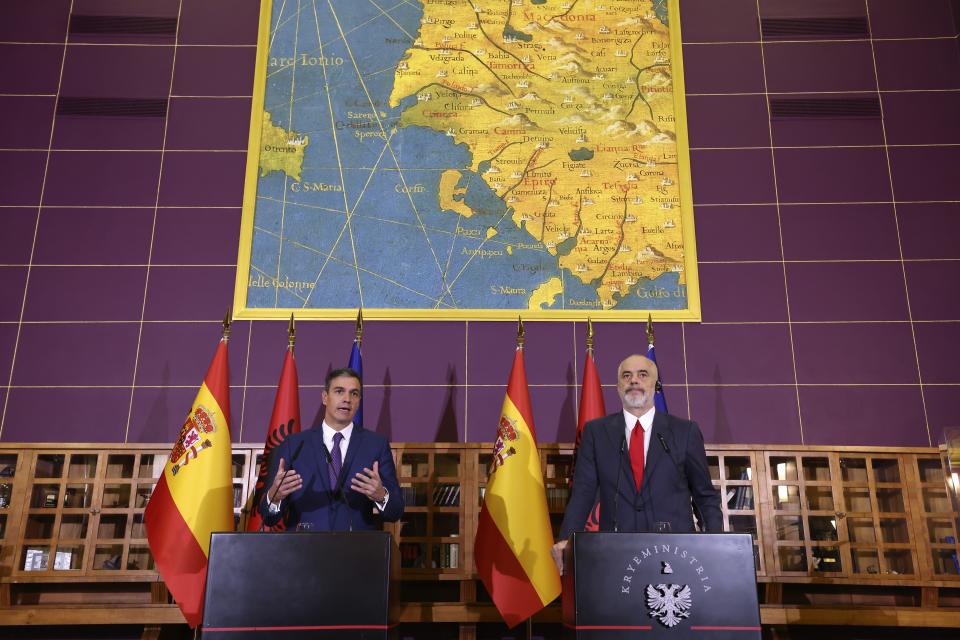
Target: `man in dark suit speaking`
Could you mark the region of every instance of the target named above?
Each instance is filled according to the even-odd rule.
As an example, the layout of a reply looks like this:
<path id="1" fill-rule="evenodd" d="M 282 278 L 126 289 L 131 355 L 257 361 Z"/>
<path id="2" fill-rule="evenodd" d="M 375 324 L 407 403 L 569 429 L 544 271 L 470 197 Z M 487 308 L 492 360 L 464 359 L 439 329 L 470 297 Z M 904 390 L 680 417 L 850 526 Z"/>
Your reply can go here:
<path id="1" fill-rule="evenodd" d="M 584 427 L 577 456 L 572 492 L 560 530 L 560 541 L 554 545 L 553 554 L 562 571 L 562 553 L 572 532 L 582 530 L 598 496 L 600 503 L 600 530 L 634 532 L 693 532 L 694 528 L 691 500 L 698 512 L 702 528 L 711 533 L 723 531 L 722 514 L 718 492 L 712 486 L 701 432 L 696 423 L 654 411 L 654 394 L 658 374 L 656 364 L 643 355 L 630 355 L 618 367 L 618 390 L 624 411 L 588 422 Z"/>
<path id="2" fill-rule="evenodd" d="M 360 376 L 355 370 L 345 368 L 331 371 L 326 378 L 322 396 L 326 414 L 321 426 L 289 437 L 272 452 L 266 491 L 259 505 L 263 523 L 271 527 L 283 518 L 288 527 L 298 526 L 319 531 L 375 530 L 380 524 L 373 511 L 375 506 L 385 521 L 397 521 L 403 514 L 404 504 L 389 443 L 383 436 L 353 424 L 362 393 Z"/>

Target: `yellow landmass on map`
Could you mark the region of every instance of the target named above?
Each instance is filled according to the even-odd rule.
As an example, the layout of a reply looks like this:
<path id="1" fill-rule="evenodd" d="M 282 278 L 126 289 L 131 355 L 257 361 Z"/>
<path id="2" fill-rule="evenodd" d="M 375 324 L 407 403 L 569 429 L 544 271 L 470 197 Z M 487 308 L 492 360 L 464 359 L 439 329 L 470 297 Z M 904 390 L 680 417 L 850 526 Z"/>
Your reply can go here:
<path id="1" fill-rule="evenodd" d="M 456 188 L 462 176 L 460 171 L 453 169 L 447 169 L 441 175 L 438 190 L 438 198 L 440 207 L 445 210 L 449 210 L 468 218 L 473 215 L 474 211 L 462 201 L 462 197 L 466 192 L 467 188 Z"/>
<path id="2" fill-rule="evenodd" d="M 294 180 L 300 181 L 305 149 L 309 142 L 309 136 L 298 134 L 273 124 L 271 114 L 264 110 L 261 134 L 261 146 L 259 158 L 260 175 L 265 176 L 273 171 L 282 171 Z"/>
<path id="3" fill-rule="evenodd" d="M 418 101 L 402 112 L 401 126 L 428 126 L 466 144 L 472 154 L 470 169 L 476 171 L 512 212 L 512 219 L 557 256 L 558 245 L 564 245 L 558 263 L 583 282 L 596 285 L 602 308 L 611 308 L 643 278 L 654 279 L 669 271 L 678 272 L 680 284 L 685 284 L 669 31 L 654 13 L 651 0 L 580 0 L 560 7 L 554 2 L 518 5 L 500 0 L 474 0 L 470 3 L 426 2 L 418 36 L 395 71 L 390 106 L 397 106 L 404 97 L 415 95 Z"/>
<path id="4" fill-rule="evenodd" d="M 554 277 L 541 284 L 531 293 L 528 305 L 528 310 L 540 310 L 551 307 L 556 297 L 563 293 L 562 279 L 559 277 Z"/>

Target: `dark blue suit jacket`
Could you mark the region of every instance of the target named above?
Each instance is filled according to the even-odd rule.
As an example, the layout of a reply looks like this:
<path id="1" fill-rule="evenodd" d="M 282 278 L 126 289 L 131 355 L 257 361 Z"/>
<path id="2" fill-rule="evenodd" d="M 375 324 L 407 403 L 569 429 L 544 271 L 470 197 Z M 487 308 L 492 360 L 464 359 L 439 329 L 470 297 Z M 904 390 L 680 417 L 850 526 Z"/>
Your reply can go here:
<path id="1" fill-rule="evenodd" d="M 644 466 L 644 477 L 639 494 L 636 489 L 627 446 L 620 447 L 625 440 L 625 423 L 622 411 L 589 422 L 585 425 L 577 455 L 572 491 L 560 531 L 560 540 L 566 540 L 573 531 L 581 531 L 598 495 L 600 503 L 600 531 L 613 531 L 615 520 L 620 532 L 655 531 L 655 522 L 670 522 L 672 533 L 694 532 L 691 498 L 701 515 L 701 521 L 707 532 L 723 532 L 723 523 L 719 495 L 712 485 L 702 435 L 696 423 L 658 412 L 654 414 L 653 427 Z M 619 476 L 619 499 L 614 499 Z"/>
<path id="2" fill-rule="evenodd" d="M 337 486 L 346 488 L 343 498 L 330 486 L 327 453 L 323 440 L 323 432 L 320 426 L 290 436 L 272 452 L 266 486 L 271 487 L 282 457 L 287 469 L 291 469 L 291 458 L 302 442 L 302 448 L 292 466 L 302 476 L 303 486 L 282 501 L 280 514 L 270 514 L 265 491 L 260 503 L 260 512 L 265 526 L 273 526 L 282 518 L 291 529 L 301 522 L 311 523 L 314 531 L 377 530 L 381 520 L 396 521 L 403 515 L 404 501 L 397 479 L 395 466 L 388 441 L 381 435 L 354 425 Z M 385 512 L 379 516 L 373 515 L 374 503 L 367 497 L 350 489 L 350 480 L 365 467 L 372 469 L 374 460 L 379 461 L 379 474 L 389 496 Z"/>

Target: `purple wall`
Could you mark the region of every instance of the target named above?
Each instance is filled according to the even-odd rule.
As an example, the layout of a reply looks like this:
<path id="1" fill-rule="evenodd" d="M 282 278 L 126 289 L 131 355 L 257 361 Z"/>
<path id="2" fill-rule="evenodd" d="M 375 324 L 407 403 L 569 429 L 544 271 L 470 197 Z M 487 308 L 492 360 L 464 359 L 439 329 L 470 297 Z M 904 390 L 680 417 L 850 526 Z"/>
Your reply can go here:
<path id="1" fill-rule="evenodd" d="M 704 323 L 658 325 L 658 352 L 671 411 L 699 419 L 709 442 L 902 445 L 936 444 L 944 427 L 960 424 L 960 120 L 960 55 L 956 0 L 802 3 L 760 0 L 763 17 L 787 16 L 798 7 L 828 6 L 841 15 L 868 15 L 872 39 L 838 38 L 761 43 L 756 0 L 683 0 L 683 31 Z M 74 37 L 65 45 L 70 1 L 0 3 L 0 364 L 0 441 L 170 442 L 192 399 L 219 336 L 219 320 L 232 299 L 258 6 L 254 0 L 175 0 L 149 3 L 151 16 L 180 16 L 176 47 L 172 36 Z M 451 322 L 426 323 L 368 322 L 364 341 L 367 418 L 396 441 L 490 440 L 503 396 L 515 332 L 513 323 Z M 528 323 L 526 361 L 540 440 L 572 441 L 584 344 L 581 323 Z M 262 441 L 286 340 L 283 322 L 236 322 L 231 343 L 234 438 L 251 443 Z M 328 366 L 346 363 L 353 323 L 299 324 L 298 352 L 305 421 L 319 411 L 319 389 Z M 770 119 L 767 98 L 877 97 L 878 82 L 884 118 Z M 58 96 L 164 98 L 171 96 L 167 119 L 54 116 Z M 643 325 L 598 324 L 597 349 L 602 378 L 610 384 L 619 358 L 644 348 Z M 74 14 L 117 15 L 133 6 L 118 0 L 74 0 Z M 618 407 L 613 387 L 606 388 L 608 408 Z"/>

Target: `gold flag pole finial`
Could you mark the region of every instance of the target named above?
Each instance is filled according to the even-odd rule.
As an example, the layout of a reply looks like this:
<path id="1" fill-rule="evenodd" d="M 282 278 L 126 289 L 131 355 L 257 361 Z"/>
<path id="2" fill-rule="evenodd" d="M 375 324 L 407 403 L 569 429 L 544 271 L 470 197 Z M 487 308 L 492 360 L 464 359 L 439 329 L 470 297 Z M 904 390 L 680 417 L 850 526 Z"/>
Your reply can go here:
<path id="1" fill-rule="evenodd" d="M 362 308 L 359 307 L 356 322 L 356 329 L 355 338 L 358 346 L 362 346 L 363 328 Z"/>
<path id="2" fill-rule="evenodd" d="M 652 314 L 648 314 L 648 319 L 646 327 L 646 332 L 648 340 L 648 345 L 653 345 L 655 342 L 654 331 L 652 319 Z"/>
<path id="3" fill-rule="evenodd" d="M 587 321 L 587 328 L 586 347 L 588 352 L 592 354 L 593 350 L 594 334 L 592 323 L 592 319 L 588 316 Z"/>
<path id="4" fill-rule="evenodd" d="M 232 307 L 228 307 L 222 323 L 223 328 L 222 333 L 222 337 L 224 341 L 228 341 L 230 336 L 232 320 Z"/>
<path id="5" fill-rule="evenodd" d="M 517 342 L 517 348 L 522 350 L 525 338 L 525 331 L 522 319 L 522 317 L 518 316 Z"/>
<path id="6" fill-rule="evenodd" d="M 294 348 L 296 337 L 296 332 L 294 315 L 292 312 L 291 314 L 288 326 L 288 348 L 292 350 Z"/>

